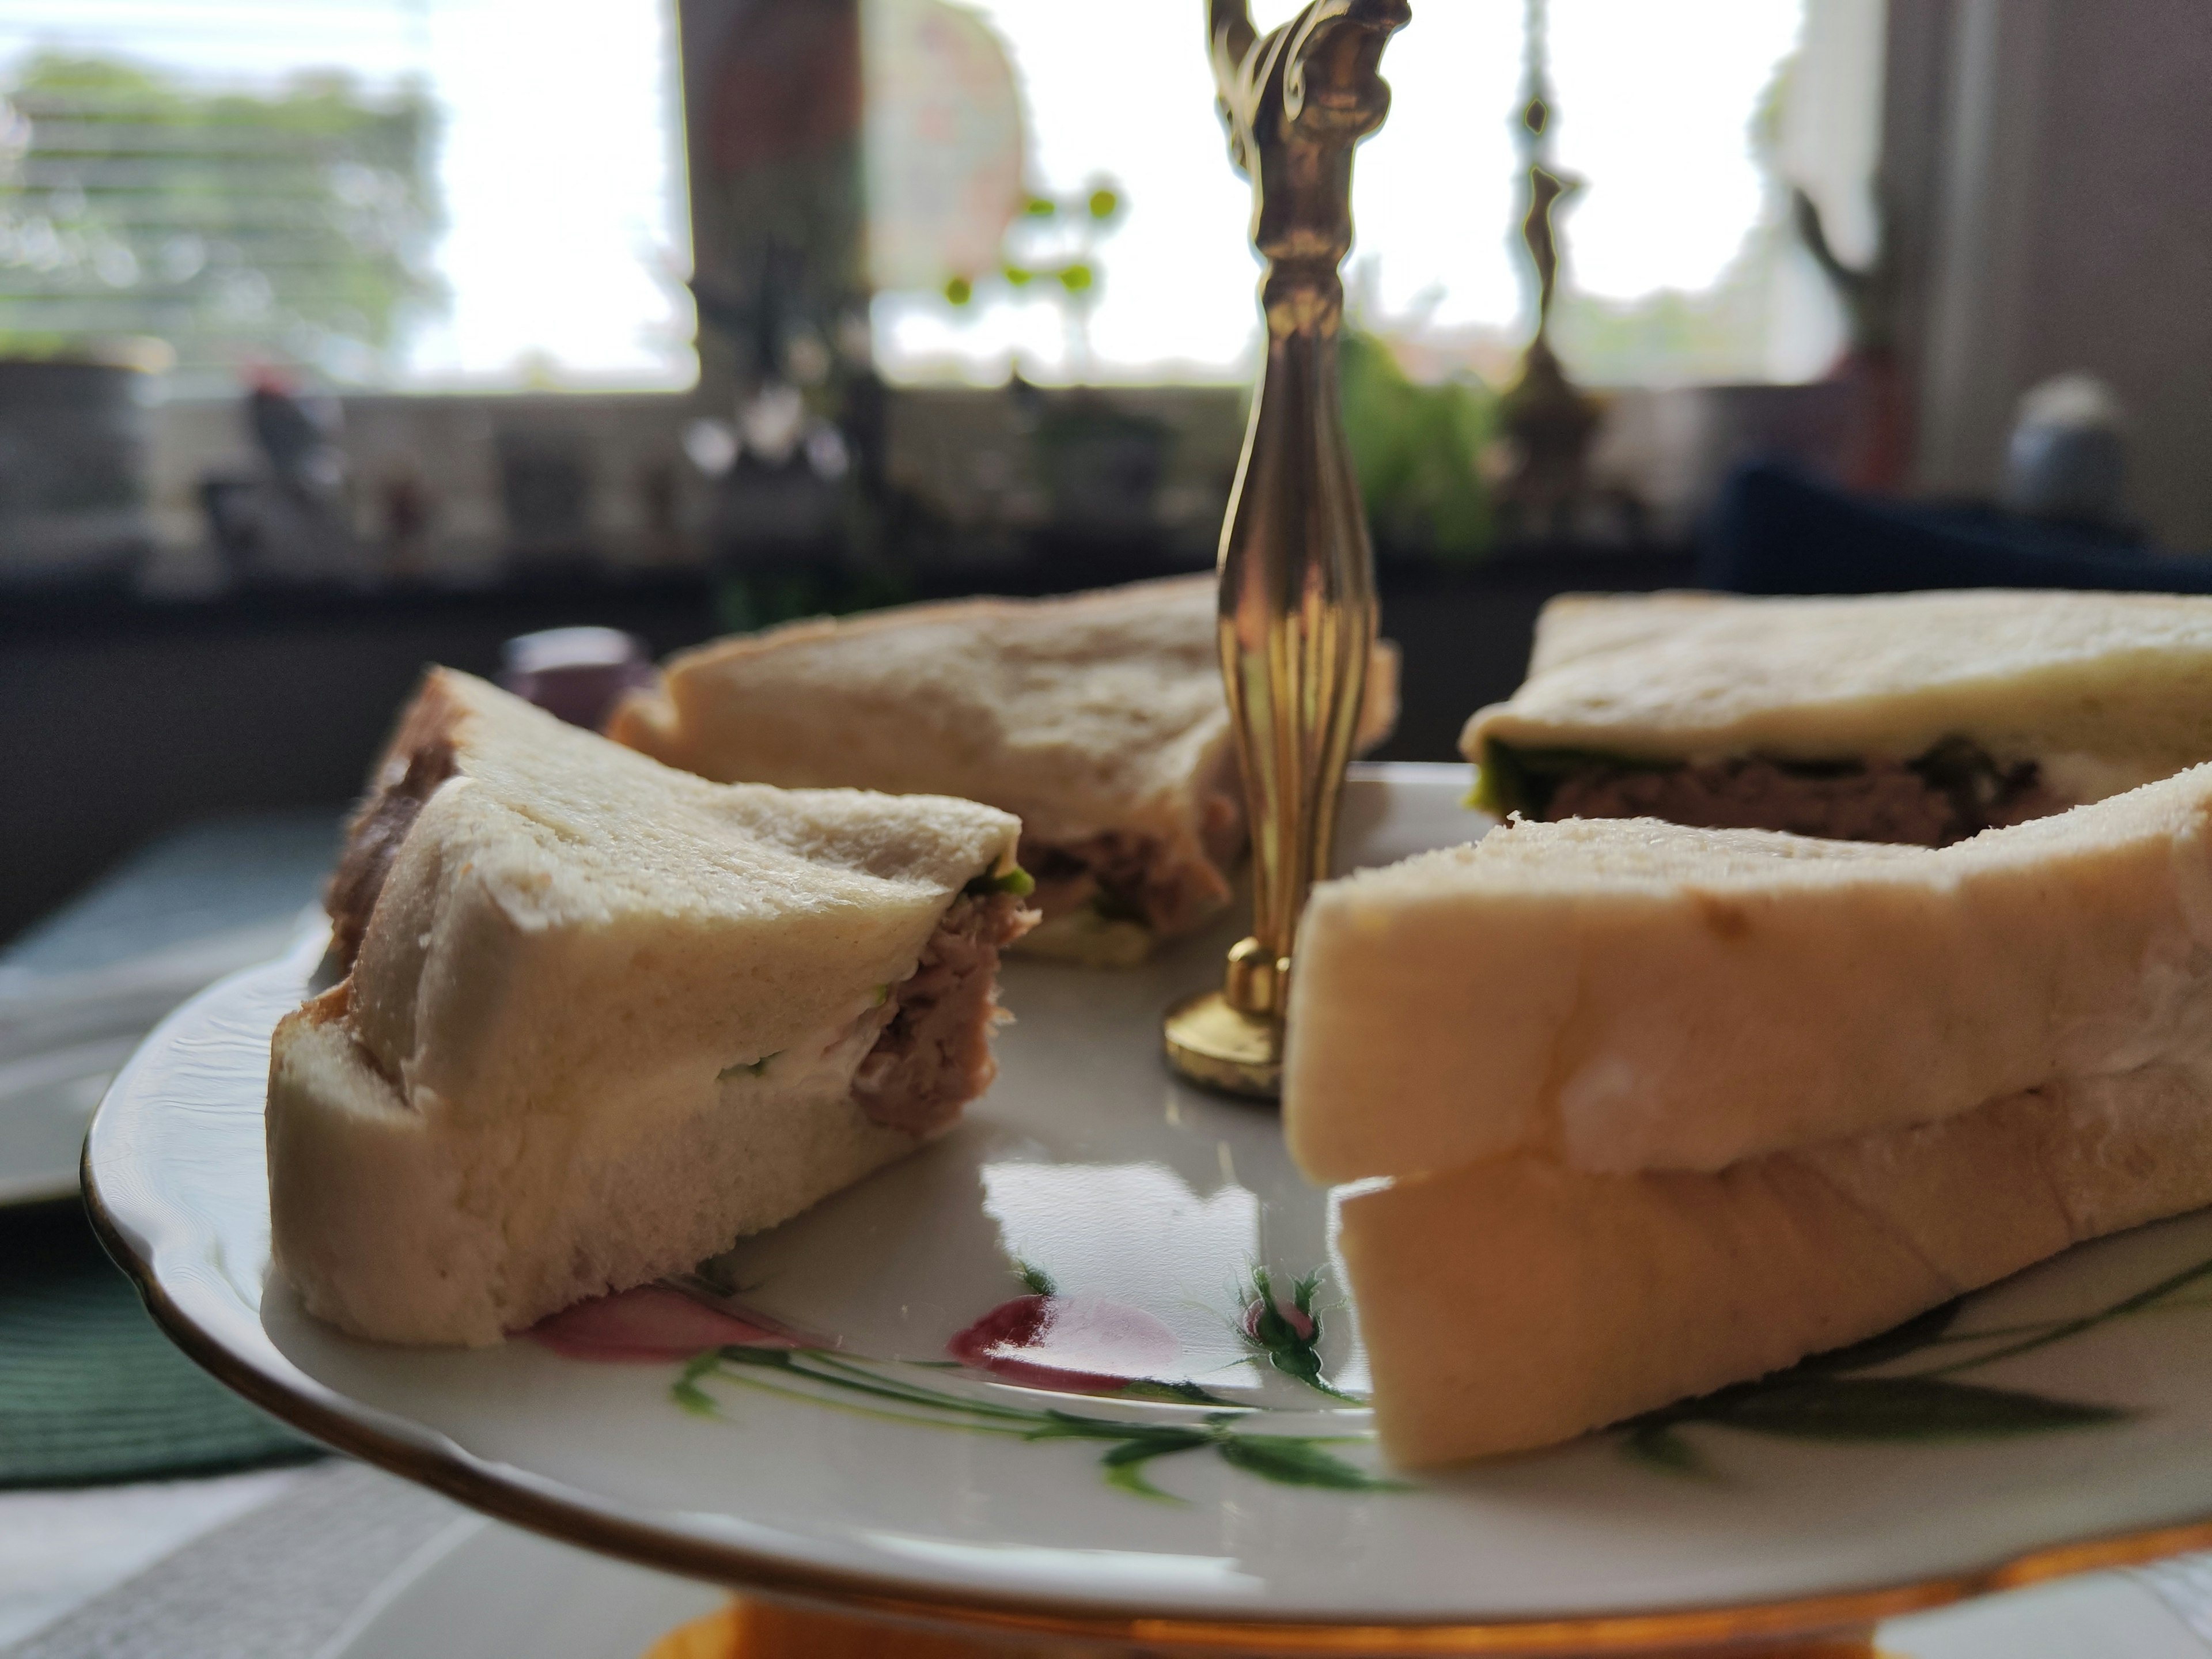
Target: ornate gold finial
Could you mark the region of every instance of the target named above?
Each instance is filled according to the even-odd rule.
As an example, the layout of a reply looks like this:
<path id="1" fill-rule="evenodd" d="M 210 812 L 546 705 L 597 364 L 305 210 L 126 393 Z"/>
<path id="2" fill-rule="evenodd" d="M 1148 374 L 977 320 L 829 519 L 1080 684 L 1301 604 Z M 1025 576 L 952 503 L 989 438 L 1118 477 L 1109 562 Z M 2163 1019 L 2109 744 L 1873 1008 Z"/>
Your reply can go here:
<path id="1" fill-rule="evenodd" d="M 1188 999 L 1168 1012 L 1164 1038 L 1170 1064 L 1188 1079 L 1241 1094 L 1271 1098 L 1279 1091 L 1286 996 L 1296 928 L 1312 882 L 1325 875 L 1376 618 L 1371 550 L 1340 419 L 1335 360 L 1344 295 L 1337 267 L 1351 246 L 1350 183 L 1353 146 L 1383 124 L 1390 92 L 1376 70 L 1388 37 L 1411 20 L 1408 0 L 1313 0 L 1289 24 L 1258 38 L 1243 0 L 1209 0 L 1208 26 L 1213 70 L 1233 161 L 1253 182 L 1252 240 L 1267 263 L 1260 290 L 1268 343 L 1220 546 L 1219 641 L 1226 690 L 1243 770 L 1255 877 L 1254 932 L 1231 951 L 1224 988 Z"/>
<path id="2" fill-rule="evenodd" d="M 1598 418 L 1596 408 L 1574 386 L 1550 344 L 1548 333 L 1561 261 L 1554 211 L 1583 188 L 1583 179 L 1553 167 L 1550 130 L 1555 106 L 1548 77 L 1546 0 L 1526 0 L 1524 13 L 1524 71 L 1516 143 L 1524 164 L 1528 201 L 1520 229 L 1536 281 L 1535 328 L 1522 359 L 1520 374 L 1502 398 L 1501 416 L 1512 457 L 1511 471 L 1497 491 L 1501 519 L 1510 534 L 1540 537 L 1569 536 L 1585 490 L 1585 463 Z"/>

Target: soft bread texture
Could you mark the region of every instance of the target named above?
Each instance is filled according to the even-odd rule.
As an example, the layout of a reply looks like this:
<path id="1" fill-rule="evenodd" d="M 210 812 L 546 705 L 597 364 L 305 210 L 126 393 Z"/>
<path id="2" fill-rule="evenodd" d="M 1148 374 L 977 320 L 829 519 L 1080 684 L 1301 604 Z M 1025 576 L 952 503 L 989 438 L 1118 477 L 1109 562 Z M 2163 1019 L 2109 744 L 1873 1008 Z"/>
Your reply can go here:
<path id="1" fill-rule="evenodd" d="M 452 774 L 419 808 L 376 892 L 348 981 L 281 1024 L 273 1043 L 268 1125 L 275 1255 L 313 1312 L 354 1333 L 402 1342 L 486 1344 L 576 1299 L 684 1267 L 915 1147 L 918 1135 L 872 1121 L 854 1083 L 893 1002 L 968 882 L 1010 861 L 1019 827 L 1010 815 L 965 800 L 713 785 L 571 727 L 471 678 L 435 670 L 402 728 L 403 746 L 434 730 L 452 748 Z"/>
<path id="2" fill-rule="evenodd" d="M 1021 817 L 1025 845 L 1070 848 L 1109 836 L 1149 845 L 1167 885 L 1187 881 L 1200 897 L 1193 918 L 1228 901 L 1230 866 L 1243 842 L 1243 799 L 1217 650 L 1215 579 L 1209 574 L 1042 599 L 980 599 L 893 609 L 848 619 L 817 619 L 716 643 L 672 658 L 656 690 L 631 694 L 609 720 L 609 736 L 668 763 L 717 780 L 949 794 L 988 803 Z M 1387 736 L 1396 714 L 1396 653 L 1385 643 L 1372 656 L 1360 727 L 1363 748 Z M 1073 955 L 1132 956 L 1127 939 L 1100 939 L 1097 951 L 1050 923 L 1031 945 L 1060 939 Z"/>
<path id="3" fill-rule="evenodd" d="M 1347 1196 L 1340 1235 L 1373 1376 L 1373 1401 L 1383 1449 L 1398 1463 L 1416 1467 L 1543 1446 L 1866 1337 L 2082 1241 L 2212 1202 L 2212 1076 L 2192 1066 L 2158 1066 L 2007 1097 L 1938 1123 L 1771 1154 L 1714 1173 L 1589 1174 L 1536 1156 L 1509 1158 Z"/>
<path id="4" fill-rule="evenodd" d="M 1462 751 L 1480 764 L 1490 743 L 1652 760 L 1705 761 L 1746 754 L 1810 761 L 1844 758 L 1912 759 L 1946 738 L 1967 737 L 2002 762 L 2038 761 L 2051 785 L 2075 802 L 2099 799 L 2212 759 L 2212 598 L 2094 592 L 1966 591 L 1844 598 L 1773 599 L 1678 592 L 1635 596 L 1569 596 L 1551 601 L 1540 620 L 1528 678 L 1510 701 L 1479 710 L 1462 732 Z"/>
<path id="5" fill-rule="evenodd" d="M 1285 1070 L 1285 1122 L 1292 1155 L 1317 1182 L 1430 1173 L 1529 1150 L 1586 1170 L 1713 1170 L 1782 1147 L 1942 1118 L 2021 1089 L 2123 1073 L 2191 1051 L 2212 1038 L 2212 765 L 2125 795 L 1936 849 L 1821 841 L 1760 831 L 1691 830 L 1644 819 L 1508 823 L 1475 846 L 1432 853 L 1316 887 L 1300 930 Z"/>

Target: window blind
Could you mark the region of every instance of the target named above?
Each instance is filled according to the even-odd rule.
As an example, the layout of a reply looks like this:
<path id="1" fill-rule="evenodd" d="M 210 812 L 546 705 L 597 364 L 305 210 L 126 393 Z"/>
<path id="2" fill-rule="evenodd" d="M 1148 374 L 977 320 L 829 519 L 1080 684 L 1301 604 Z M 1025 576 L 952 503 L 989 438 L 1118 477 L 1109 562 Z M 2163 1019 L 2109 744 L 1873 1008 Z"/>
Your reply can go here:
<path id="1" fill-rule="evenodd" d="M 64 349 L 131 337 L 154 337 L 173 350 L 178 391 L 227 390 L 258 361 L 307 364 L 344 383 L 382 382 L 412 316 L 441 297 L 430 253 L 441 220 L 434 155 L 439 123 L 421 70 L 425 8 L 398 0 L 0 0 L 0 350 Z"/>

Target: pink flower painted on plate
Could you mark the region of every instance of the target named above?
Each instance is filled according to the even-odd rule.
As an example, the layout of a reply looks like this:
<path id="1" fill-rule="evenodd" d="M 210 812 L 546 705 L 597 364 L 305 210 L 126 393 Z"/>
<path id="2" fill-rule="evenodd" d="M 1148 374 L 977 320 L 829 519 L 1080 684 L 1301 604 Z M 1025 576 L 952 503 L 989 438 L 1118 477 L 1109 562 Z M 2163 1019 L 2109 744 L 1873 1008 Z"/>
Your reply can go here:
<path id="1" fill-rule="evenodd" d="M 705 1351 L 726 1346 L 794 1346 L 787 1336 L 703 1304 L 668 1285 L 650 1284 L 574 1304 L 538 1322 L 526 1334 L 564 1357 L 596 1361 L 661 1363 L 686 1360 Z"/>
<path id="2" fill-rule="evenodd" d="M 1060 1295 L 1041 1274 L 1030 1270 L 1024 1276 L 1037 1290 L 1000 1304 L 951 1338 L 947 1350 L 955 1359 L 1024 1387 L 1086 1394 L 1121 1394 L 1170 1374 L 1181 1353 L 1180 1343 L 1164 1322 L 1144 1310 L 1098 1297 Z"/>
<path id="3" fill-rule="evenodd" d="M 1254 1300 L 1247 1309 L 1243 1323 L 1243 1334 L 1254 1341 L 1264 1344 L 1263 1328 L 1272 1335 L 1273 1329 L 1268 1317 L 1272 1310 L 1273 1316 L 1297 1342 L 1312 1343 L 1319 1328 L 1310 1313 L 1291 1303 L 1278 1299 L 1272 1301 Z"/>

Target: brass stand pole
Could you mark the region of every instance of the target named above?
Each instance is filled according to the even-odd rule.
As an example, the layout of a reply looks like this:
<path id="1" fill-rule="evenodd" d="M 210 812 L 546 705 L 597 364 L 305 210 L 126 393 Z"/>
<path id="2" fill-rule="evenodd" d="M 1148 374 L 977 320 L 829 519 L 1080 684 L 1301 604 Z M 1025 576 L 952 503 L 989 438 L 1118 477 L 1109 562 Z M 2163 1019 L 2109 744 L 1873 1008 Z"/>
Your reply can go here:
<path id="1" fill-rule="evenodd" d="M 1336 363 L 1344 295 L 1337 268 L 1351 246 L 1350 187 L 1353 146 L 1383 124 L 1390 94 L 1376 70 L 1388 37 L 1411 19 L 1407 0 L 1314 0 L 1285 27 L 1257 39 L 1243 0 L 1209 0 L 1209 32 L 1217 88 L 1235 162 L 1254 185 L 1253 241 L 1267 263 L 1261 291 L 1268 345 L 1220 547 L 1219 641 L 1226 690 L 1241 758 L 1251 830 L 1255 893 L 1253 933 L 1231 951 L 1224 988 L 1185 1000 L 1167 1012 L 1164 1039 L 1169 1064 L 1189 1079 L 1238 1094 L 1272 1099 L 1279 1091 L 1285 1005 L 1297 926 L 1312 882 L 1325 877 L 1376 617 L 1370 548 L 1340 414 Z"/>

